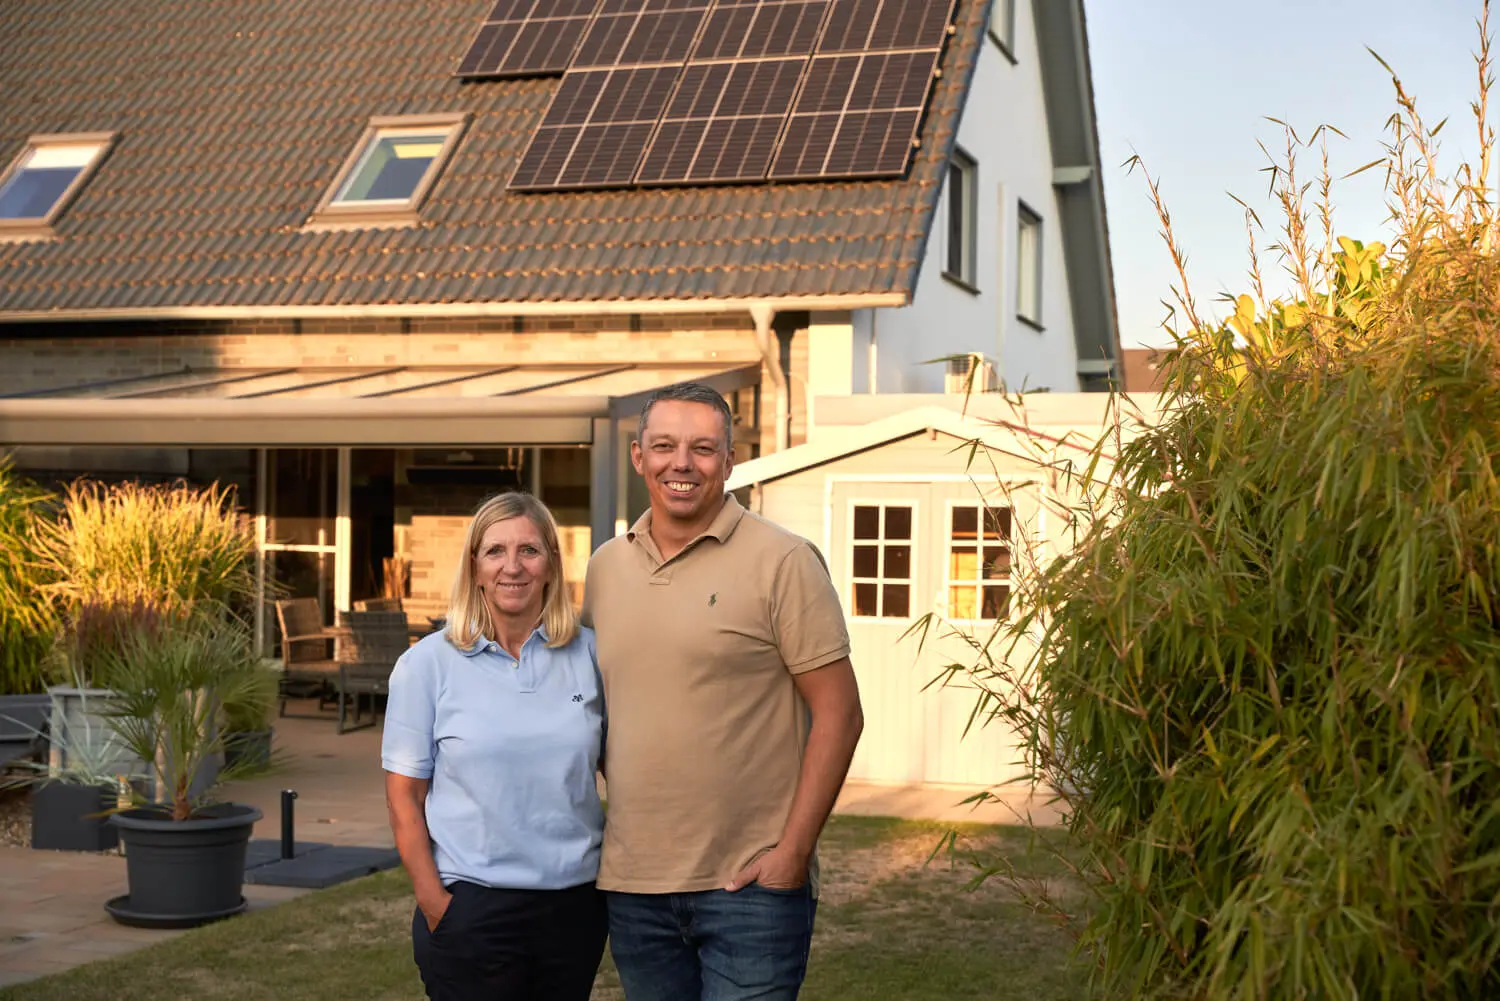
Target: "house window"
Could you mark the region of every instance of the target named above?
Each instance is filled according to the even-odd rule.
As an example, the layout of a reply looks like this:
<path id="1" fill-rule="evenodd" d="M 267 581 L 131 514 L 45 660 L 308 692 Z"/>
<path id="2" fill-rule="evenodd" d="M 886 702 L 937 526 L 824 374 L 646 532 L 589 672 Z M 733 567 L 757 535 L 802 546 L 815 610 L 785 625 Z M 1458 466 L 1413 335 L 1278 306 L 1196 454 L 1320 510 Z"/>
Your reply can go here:
<path id="1" fill-rule="evenodd" d="M 960 151 L 956 151 L 949 162 L 947 182 L 947 248 L 945 274 L 972 290 L 976 282 L 975 258 L 977 229 L 976 194 L 977 166 L 974 160 Z"/>
<path id="2" fill-rule="evenodd" d="M 852 574 L 852 608 L 854 617 L 905 618 L 910 616 L 913 569 L 912 549 L 913 507 L 908 504 L 861 504 L 853 507 Z"/>
<path id="3" fill-rule="evenodd" d="M 314 214 L 309 228 L 340 226 L 407 225 L 414 223 L 421 207 L 458 140 L 467 118 L 463 114 L 373 118 Z"/>
<path id="4" fill-rule="evenodd" d="M 1011 561 L 1011 508 L 976 505 L 953 505 L 949 512 L 948 549 L 946 590 L 949 618 L 956 621 L 1000 620 L 1005 618 L 1009 610 Z"/>
<path id="5" fill-rule="evenodd" d="M 5 172 L 0 175 L 0 234 L 50 235 L 50 227 L 87 180 L 113 141 L 113 134 L 35 135 Z"/>
<path id="6" fill-rule="evenodd" d="M 1017 314 L 1020 319 L 1038 329 L 1042 328 L 1042 265 L 1043 233 L 1041 217 L 1023 203 L 1019 207 L 1019 217 L 1017 237 Z"/>
<path id="7" fill-rule="evenodd" d="M 1014 39 L 1016 15 L 1016 0 L 992 0 L 989 16 L 988 27 L 989 36 L 1012 63 L 1016 62 Z"/>

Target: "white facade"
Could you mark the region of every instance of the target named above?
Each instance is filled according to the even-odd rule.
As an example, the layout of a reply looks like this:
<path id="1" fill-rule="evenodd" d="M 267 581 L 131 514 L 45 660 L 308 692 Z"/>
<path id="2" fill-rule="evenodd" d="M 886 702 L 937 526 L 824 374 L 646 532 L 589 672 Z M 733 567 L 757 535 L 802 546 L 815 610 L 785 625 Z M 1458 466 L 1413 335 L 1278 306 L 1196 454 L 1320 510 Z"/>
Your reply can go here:
<path id="1" fill-rule="evenodd" d="M 944 184 L 911 305 L 900 309 L 858 310 L 853 316 L 853 372 L 847 391 L 889 393 L 942 392 L 945 367 L 924 362 L 949 354 L 976 352 L 994 360 L 995 378 L 1011 390 L 1046 388 L 1057 393 L 1078 391 L 1077 354 L 1041 70 L 1041 56 L 1030 3 L 1015 3 L 1014 62 L 992 36 L 983 44 L 957 137 L 957 148 L 974 162 L 972 288 L 947 276 L 952 191 Z M 1040 328 L 1019 318 L 1017 233 L 1022 204 L 1042 219 Z"/>

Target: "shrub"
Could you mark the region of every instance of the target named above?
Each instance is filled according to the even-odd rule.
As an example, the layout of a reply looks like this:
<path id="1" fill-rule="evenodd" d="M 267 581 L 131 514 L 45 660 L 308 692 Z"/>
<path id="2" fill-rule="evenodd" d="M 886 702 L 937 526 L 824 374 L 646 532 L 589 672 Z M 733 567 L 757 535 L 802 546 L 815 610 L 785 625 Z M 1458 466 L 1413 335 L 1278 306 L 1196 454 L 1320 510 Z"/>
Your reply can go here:
<path id="1" fill-rule="evenodd" d="M 1057 908 L 1096 962 L 1102 994 L 1191 999 L 1500 997 L 1500 394 L 1500 230 L 1489 190 L 1491 136 L 1479 98 L 1480 162 L 1445 185 L 1433 169 L 1433 139 L 1397 80 L 1399 113 L 1388 159 L 1397 238 L 1389 249 L 1334 240 L 1323 178 L 1324 248 L 1312 248 L 1292 140 L 1276 186 L 1286 217 L 1278 248 L 1297 287 L 1295 302 L 1241 297 L 1227 325 L 1201 323 L 1185 284 L 1178 303 L 1190 326 L 1167 361 L 1170 400 L 1158 421 L 1132 425 L 1072 470 L 1081 538 L 1071 551 L 1036 571 L 1018 616 L 970 673 L 989 690 L 987 709 L 1024 735 L 1034 776 L 1060 796 L 1087 906 Z M 1480 80 L 1488 80 L 1487 41 L 1480 53 Z"/>
<path id="2" fill-rule="evenodd" d="M 50 497 L 15 473 L 9 460 L 0 460 L 0 694 L 27 694 L 40 691 L 44 683 L 44 660 L 57 624 L 45 591 L 50 575 L 39 562 L 37 546 Z"/>
<path id="3" fill-rule="evenodd" d="M 66 490 L 59 519 L 42 533 L 42 562 L 52 579 L 48 587 L 65 621 L 63 655 L 68 659 L 70 672 L 88 681 L 101 667 L 100 652 L 117 648 L 123 634 L 142 628 L 151 619 L 195 613 L 243 613 L 255 596 L 253 531 L 232 508 L 230 491 L 218 487 L 111 485 L 79 481 Z"/>

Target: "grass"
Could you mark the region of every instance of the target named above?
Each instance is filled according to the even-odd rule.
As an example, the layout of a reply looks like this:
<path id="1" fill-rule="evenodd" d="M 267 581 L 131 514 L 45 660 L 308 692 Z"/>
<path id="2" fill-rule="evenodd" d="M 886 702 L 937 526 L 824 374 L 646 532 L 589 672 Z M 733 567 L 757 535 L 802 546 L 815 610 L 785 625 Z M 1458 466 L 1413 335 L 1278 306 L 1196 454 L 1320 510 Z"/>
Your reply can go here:
<path id="1" fill-rule="evenodd" d="M 972 871 L 942 856 L 926 861 L 945 833 L 956 826 L 964 839 L 1003 847 L 1020 871 L 1062 883 L 1062 871 L 1050 858 L 1028 854 L 1024 830 L 835 816 L 822 843 L 823 887 L 811 966 L 802 998 L 809 1001 L 980 999 L 1002 994 L 1037 1001 L 1060 1001 L 1081 996 L 1087 972 L 1059 931 L 1034 915 L 996 881 L 968 891 Z M 366 878 L 37 981 L 0 990 L 0 1001 L 159 1001 L 164 997 L 245 1001 L 379 1001 L 424 997 L 410 955 L 408 932 L 413 904 L 404 874 L 398 870 Z M 595 1001 L 622 1001 L 617 979 L 607 955 L 594 992 Z"/>

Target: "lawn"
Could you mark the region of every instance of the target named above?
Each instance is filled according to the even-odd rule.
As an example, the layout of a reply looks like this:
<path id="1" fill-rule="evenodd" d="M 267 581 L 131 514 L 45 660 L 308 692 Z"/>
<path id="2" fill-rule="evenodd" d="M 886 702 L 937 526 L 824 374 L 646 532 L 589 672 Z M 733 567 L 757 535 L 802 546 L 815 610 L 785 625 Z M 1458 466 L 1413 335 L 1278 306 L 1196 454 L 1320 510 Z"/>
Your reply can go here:
<path id="1" fill-rule="evenodd" d="M 1087 970 L 1071 954 L 1064 936 L 993 881 L 970 892 L 971 869 L 929 856 L 952 825 L 873 818 L 834 817 L 821 844 L 824 880 L 811 966 L 802 998 L 809 1001 L 989 999 L 1000 995 L 1038 1001 L 1059 1001 L 1081 997 Z M 0 1001 L 159 1001 L 163 998 L 248 1001 L 369 1001 L 424 997 L 410 957 L 408 933 L 412 902 L 404 874 L 397 869 L 176 937 L 155 946 L 0 991 Z M 963 825 L 958 830 L 967 842 L 990 841 L 1003 845 L 1017 869 L 1067 886 L 1055 861 L 1028 853 L 1024 830 Z M 595 1001 L 621 1001 L 618 983 L 607 957 L 594 991 Z"/>

